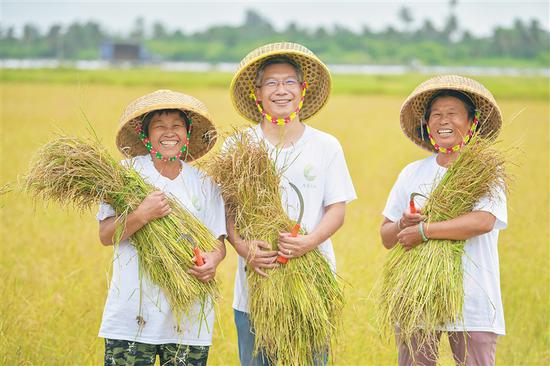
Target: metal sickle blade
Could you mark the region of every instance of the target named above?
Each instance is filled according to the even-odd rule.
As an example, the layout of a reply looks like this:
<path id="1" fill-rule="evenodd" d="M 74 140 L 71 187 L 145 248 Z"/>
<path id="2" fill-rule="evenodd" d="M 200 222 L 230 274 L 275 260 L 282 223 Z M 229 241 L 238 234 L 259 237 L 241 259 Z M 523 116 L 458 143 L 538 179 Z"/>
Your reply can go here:
<path id="1" fill-rule="evenodd" d="M 304 200 L 302 195 L 298 187 L 291 182 L 289 182 L 290 186 L 294 189 L 298 197 L 300 204 L 300 209 L 298 218 L 296 222 L 297 224 L 301 224 L 302 218 L 303 218 L 304 208 Z"/>

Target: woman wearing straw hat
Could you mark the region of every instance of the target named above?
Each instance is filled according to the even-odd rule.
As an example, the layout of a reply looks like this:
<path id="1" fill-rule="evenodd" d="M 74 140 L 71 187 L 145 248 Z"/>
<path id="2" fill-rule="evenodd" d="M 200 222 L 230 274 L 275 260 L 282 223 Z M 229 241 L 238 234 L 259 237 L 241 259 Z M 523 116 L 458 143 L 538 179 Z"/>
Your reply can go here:
<path id="1" fill-rule="evenodd" d="M 229 239 L 239 255 L 233 304 L 238 335 L 239 354 L 241 365 L 258 365 L 269 364 L 262 356 L 253 357 L 254 335 L 248 315 L 248 288 L 245 270 L 246 264 L 260 275 L 267 276 L 266 269 L 277 268 L 277 256 L 291 260 L 317 248 L 322 252 L 335 271 L 335 258 L 330 237 L 343 225 L 346 203 L 354 200 L 356 196 L 340 144 L 334 137 L 311 127 L 303 122 L 314 116 L 327 103 L 332 80 L 328 69 L 309 49 L 294 43 L 275 43 L 266 45 L 254 50 L 243 59 L 231 83 L 230 91 L 233 105 L 242 116 L 257 125 L 248 130 L 252 135 L 265 142 L 279 168 L 284 167 L 282 189 L 289 218 L 298 219 L 300 207 L 299 199 L 288 184 L 293 183 L 300 190 L 304 200 L 302 227 L 308 234 L 292 237 L 290 233 L 281 233 L 279 239 L 279 251 L 272 251 L 268 243 L 261 241 L 253 241 L 248 246 L 232 228 L 232 219 L 228 219 Z M 261 249 L 255 251 L 251 245 Z M 256 255 L 249 255 L 253 249 Z"/>
<path id="2" fill-rule="evenodd" d="M 477 202 L 472 211 L 447 221 L 425 223 L 420 212 L 410 212 L 410 198 L 412 193 L 420 193 L 427 197 L 476 131 L 483 137 L 496 137 L 502 124 L 500 110 L 492 95 L 484 86 L 472 79 L 451 75 L 443 75 L 431 79 L 419 85 L 403 104 L 401 111 L 401 126 L 406 136 L 419 146 L 435 154 L 407 165 L 400 174 L 391 191 L 383 212 L 384 218 L 380 231 L 384 247 L 389 249 L 400 243 L 407 251 L 430 239 L 465 240 L 464 253 L 462 257 L 464 298 L 462 320 L 456 324 L 448 324 L 440 329 L 447 331 L 454 358 L 458 364 L 475 365 L 493 365 L 495 361 L 497 335 L 505 335 L 504 318 L 500 287 L 498 252 L 497 246 L 499 231 L 507 226 L 506 198 L 503 189 Z M 413 338 L 412 351 L 399 341 L 398 355 L 399 365 L 435 365 L 437 360 L 437 344 L 418 344 Z"/>
<path id="3" fill-rule="evenodd" d="M 211 308 L 202 313 L 198 301 L 177 325 L 163 291 L 149 280 L 147 275 L 139 271 L 138 254 L 128 238 L 148 222 L 167 215 L 172 211 L 164 194 L 169 193 L 185 208 L 195 215 L 220 241 L 219 250 L 201 254 L 204 264 L 194 266 L 189 272 L 203 282 L 213 280 L 217 266 L 226 255 L 223 239 L 226 234 L 223 202 L 217 187 L 204 177 L 203 173 L 187 163 L 199 158 L 209 151 L 216 141 L 215 130 L 212 120 L 205 106 L 193 97 L 169 90 L 159 90 L 134 100 L 125 110 L 120 120 L 120 127 L 116 139 L 118 149 L 129 158 L 122 163 L 131 165 L 149 184 L 159 188 L 144 199 L 137 209 L 128 215 L 120 243 L 115 248 L 112 279 L 105 307 L 99 336 L 105 338 L 105 365 L 128 364 L 153 365 L 158 354 L 161 364 L 194 365 L 205 365 L 211 343 L 214 314 Z M 112 245 L 115 232 L 115 212 L 109 204 L 101 204 L 97 218 L 100 222 L 100 240 L 105 245 Z"/>

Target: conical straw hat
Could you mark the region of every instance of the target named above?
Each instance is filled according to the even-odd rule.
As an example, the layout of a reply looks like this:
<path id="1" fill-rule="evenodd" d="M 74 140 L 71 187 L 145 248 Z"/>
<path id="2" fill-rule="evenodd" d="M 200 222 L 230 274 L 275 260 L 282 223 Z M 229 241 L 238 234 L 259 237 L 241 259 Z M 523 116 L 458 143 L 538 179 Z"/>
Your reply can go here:
<path id="1" fill-rule="evenodd" d="M 480 114 L 478 131 L 480 135 L 493 138 L 497 136 L 502 124 L 502 118 L 500 109 L 493 96 L 483 85 L 472 79 L 456 75 L 441 75 L 430 79 L 419 85 L 409 96 L 402 105 L 400 116 L 400 121 L 402 129 L 406 136 L 418 145 L 427 150 L 434 152 L 436 151 L 429 141 L 423 140 L 419 133 L 420 126 L 423 121 L 428 101 L 437 92 L 444 89 L 456 90 L 464 93 L 470 97 Z"/>
<path id="2" fill-rule="evenodd" d="M 125 110 L 120 118 L 120 126 L 116 138 L 116 144 L 119 150 L 125 155 L 129 157 L 133 157 L 139 155 L 145 155 L 149 153 L 136 132 L 136 127 L 140 126 L 146 114 L 154 110 L 169 109 L 178 109 L 183 111 L 192 121 L 192 127 L 188 153 L 182 155 L 181 159 L 189 162 L 198 159 L 208 152 L 215 144 L 217 136 L 214 124 L 210 115 L 205 105 L 194 97 L 181 93 L 169 90 L 158 90 L 139 98 L 130 103 Z"/>
<path id="3" fill-rule="evenodd" d="M 327 66 L 322 62 L 307 48 L 299 44 L 287 42 L 281 42 L 264 45 L 252 51 L 241 61 L 239 67 L 232 80 L 230 87 L 231 99 L 236 110 L 247 120 L 258 123 L 262 120 L 262 116 L 250 95 L 254 87 L 254 82 L 260 65 L 267 59 L 274 56 L 287 56 L 299 65 L 304 75 L 304 81 L 308 82 L 308 87 L 303 105 L 299 115 L 301 121 L 306 120 L 316 114 L 327 102 L 331 87 L 331 77 Z"/>

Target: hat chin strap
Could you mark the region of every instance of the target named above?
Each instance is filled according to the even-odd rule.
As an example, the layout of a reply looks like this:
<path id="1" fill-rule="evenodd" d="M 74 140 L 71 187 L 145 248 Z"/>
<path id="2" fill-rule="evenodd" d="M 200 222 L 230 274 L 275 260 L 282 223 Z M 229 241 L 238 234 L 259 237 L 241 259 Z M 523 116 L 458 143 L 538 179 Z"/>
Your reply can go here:
<path id="1" fill-rule="evenodd" d="M 434 147 L 436 151 L 446 154 L 450 154 L 458 151 L 468 143 L 473 135 L 476 131 L 479 122 L 478 121 L 479 113 L 480 112 L 476 111 L 472 125 L 466 135 L 460 143 L 452 147 L 448 148 L 443 147 L 438 145 L 435 141 L 428 125 L 426 124 L 428 135 L 431 143 Z"/>
<path id="2" fill-rule="evenodd" d="M 189 149 L 189 145 L 192 127 L 192 122 L 189 117 L 189 128 L 187 132 L 186 141 L 184 145 L 176 155 L 172 157 L 167 157 L 163 156 L 160 152 L 152 147 L 150 140 L 143 130 L 141 124 L 140 124 L 135 128 L 138 135 L 140 139 L 145 146 L 148 152 L 154 157 L 165 162 L 170 161 L 175 161 L 181 158 L 181 156 L 186 152 L 186 159 Z"/>
<path id="3" fill-rule="evenodd" d="M 274 124 L 281 126 L 285 125 L 289 123 L 298 115 L 302 108 L 305 97 L 307 86 L 308 88 L 307 82 L 304 81 L 302 84 L 302 88 L 301 97 L 299 104 L 296 110 L 289 115 L 283 118 L 277 118 L 272 116 L 265 111 L 262 106 L 261 101 L 258 100 L 252 88 L 250 95 L 250 98 L 254 100 L 255 104 L 257 107 L 263 118 L 269 121 Z"/>

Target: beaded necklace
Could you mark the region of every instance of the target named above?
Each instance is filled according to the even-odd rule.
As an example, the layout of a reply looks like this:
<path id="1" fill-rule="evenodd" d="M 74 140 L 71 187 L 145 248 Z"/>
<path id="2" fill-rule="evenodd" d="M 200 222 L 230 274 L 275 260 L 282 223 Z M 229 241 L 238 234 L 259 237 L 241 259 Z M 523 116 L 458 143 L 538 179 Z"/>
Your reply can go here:
<path id="1" fill-rule="evenodd" d="M 170 161 L 175 161 L 181 158 L 182 155 L 187 152 L 188 153 L 189 142 L 192 129 L 192 122 L 190 118 L 188 119 L 189 125 L 187 135 L 186 143 L 177 154 L 176 156 L 170 157 L 168 158 L 162 155 L 159 151 L 152 147 L 152 143 L 146 134 L 143 130 L 141 123 L 135 128 L 138 135 L 141 140 L 150 154 L 155 157 L 165 162 Z"/>
<path id="2" fill-rule="evenodd" d="M 426 124 L 428 135 L 431 143 L 434 147 L 436 151 L 446 154 L 451 154 L 451 153 L 459 151 L 463 146 L 467 144 L 475 132 L 477 128 L 478 124 L 479 113 L 480 112 L 476 111 L 472 124 L 468 132 L 461 142 L 453 147 L 447 148 L 438 145 L 435 141 L 428 125 Z"/>
<path id="3" fill-rule="evenodd" d="M 251 91 L 250 96 L 254 101 L 259 111 L 264 118 L 272 123 L 280 126 L 288 124 L 292 120 L 293 120 L 300 111 L 302 109 L 307 87 L 307 82 L 304 81 L 301 85 L 302 87 L 301 98 L 297 109 L 288 116 L 284 118 L 277 118 L 272 116 L 265 111 L 262 106 L 260 101 L 257 98 L 253 90 Z"/>

